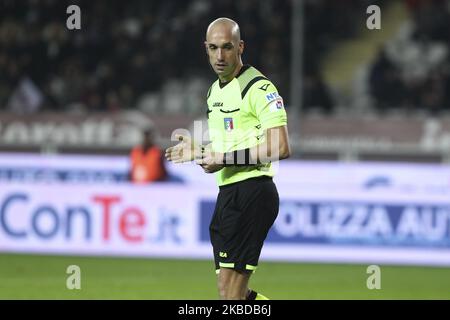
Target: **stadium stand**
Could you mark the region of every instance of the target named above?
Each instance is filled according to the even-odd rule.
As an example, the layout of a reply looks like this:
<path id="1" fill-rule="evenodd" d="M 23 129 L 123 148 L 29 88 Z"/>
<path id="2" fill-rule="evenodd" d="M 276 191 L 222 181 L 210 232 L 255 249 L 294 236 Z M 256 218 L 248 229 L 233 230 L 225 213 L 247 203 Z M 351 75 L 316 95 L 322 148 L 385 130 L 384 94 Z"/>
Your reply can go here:
<path id="1" fill-rule="evenodd" d="M 201 113 L 202 99 L 213 76 L 207 66 L 202 44 L 204 37 L 204 29 L 211 20 L 218 16 L 228 16 L 240 21 L 244 39 L 248 44 L 244 59 L 262 69 L 276 84 L 288 101 L 289 90 L 290 42 L 290 1 L 266 1 L 262 4 L 255 0 L 210 2 L 202 0 L 191 0 L 176 4 L 170 1 L 134 1 L 133 5 L 117 2 L 72 1 L 82 9 L 82 31 L 68 31 L 65 24 L 67 1 L 46 0 L 42 1 L 2 1 L 2 14 L 6 17 L 0 24 L 0 97 L 1 108 L 20 113 L 46 110 L 57 111 L 115 111 L 139 107 L 149 113 Z M 360 14 L 364 9 L 365 1 L 339 1 L 305 1 L 305 90 L 305 106 L 318 106 L 329 112 L 333 107 L 333 101 L 320 74 L 320 58 L 324 52 L 341 40 L 353 36 L 357 31 L 357 23 L 365 17 Z M 22 90 L 30 94 L 32 101 L 30 107 L 23 107 L 16 97 Z"/>
<path id="2" fill-rule="evenodd" d="M 205 28 L 211 20 L 219 16 L 227 16 L 239 21 L 243 38 L 246 42 L 245 61 L 260 69 L 277 85 L 289 112 L 298 106 L 290 106 L 291 46 L 291 23 L 292 1 L 229 0 L 217 2 L 202 0 L 190 0 L 179 3 L 159 0 L 151 1 L 137 0 L 130 3 L 80 0 L 76 1 L 36 0 L 19 1 L 7 0 L 1 2 L 2 18 L 0 26 L 0 149 L 4 151 L 44 151 L 96 153 L 109 152 L 124 154 L 136 142 L 137 130 L 127 119 L 127 114 L 136 112 L 135 119 L 152 121 L 161 134 L 160 145 L 168 147 L 173 128 L 191 128 L 194 120 L 204 120 L 205 94 L 214 76 L 208 66 L 203 46 Z M 289 117 L 295 157 L 310 159 L 391 159 L 385 154 L 395 154 L 400 159 L 429 159 L 433 162 L 449 161 L 450 157 L 448 140 L 450 101 L 449 24 L 450 0 L 423 1 L 419 0 L 374 1 L 346 0 L 304 0 L 303 99 L 301 117 Z M 369 32 L 375 39 L 365 39 L 368 33 L 365 22 L 368 4 L 378 4 L 382 10 L 382 30 Z M 81 7 L 82 29 L 70 31 L 66 27 L 66 8 L 71 3 Z M 330 73 L 337 79 L 347 79 L 350 90 L 341 90 L 329 78 Z M 357 56 L 365 55 L 366 62 L 360 65 Z M 361 149 L 374 154 L 365 158 Z M 333 52 L 341 52 L 341 60 L 337 59 Z M 359 46 L 347 46 L 354 40 Z M 101 125 L 92 126 L 101 117 Z M 373 50 L 377 40 L 384 40 Z M 389 10 L 395 3 L 395 11 Z"/>
<path id="3" fill-rule="evenodd" d="M 404 24 L 396 36 L 380 49 L 376 59 L 371 68 L 369 79 L 371 92 L 376 102 L 376 109 L 383 111 L 398 108 L 414 111 L 421 110 L 431 114 L 437 114 L 443 111 L 450 111 L 450 65 L 449 54 L 450 32 L 450 7 L 447 1 L 435 0 L 437 1 L 406 1 L 411 12 L 412 19 Z"/>

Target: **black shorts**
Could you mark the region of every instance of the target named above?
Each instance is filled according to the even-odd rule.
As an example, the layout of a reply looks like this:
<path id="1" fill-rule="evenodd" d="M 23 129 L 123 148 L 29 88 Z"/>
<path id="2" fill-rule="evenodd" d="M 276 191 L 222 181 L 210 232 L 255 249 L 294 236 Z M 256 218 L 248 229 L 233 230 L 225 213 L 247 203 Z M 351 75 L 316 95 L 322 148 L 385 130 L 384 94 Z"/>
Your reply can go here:
<path id="1" fill-rule="evenodd" d="M 221 186 L 218 196 L 213 217 L 209 228 L 211 241 L 213 248 L 216 271 L 222 268 L 229 268 L 244 272 L 251 272 L 256 269 L 263 244 L 269 230 L 278 215 L 279 205 L 279 196 L 275 185 L 270 177 L 264 176 L 246 180 L 229 185 Z"/>

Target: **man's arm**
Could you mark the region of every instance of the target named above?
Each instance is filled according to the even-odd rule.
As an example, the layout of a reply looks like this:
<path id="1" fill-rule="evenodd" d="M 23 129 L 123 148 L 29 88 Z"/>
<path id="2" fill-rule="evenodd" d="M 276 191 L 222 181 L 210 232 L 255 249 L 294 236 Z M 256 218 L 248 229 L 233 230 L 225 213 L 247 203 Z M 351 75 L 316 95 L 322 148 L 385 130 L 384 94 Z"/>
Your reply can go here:
<path id="1" fill-rule="evenodd" d="M 205 172 L 212 173 L 220 170 L 224 167 L 230 165 L 245 166 L 258 164 L 262 164 L 285 159 L 290 157 L 291 153 L 287 125 L 271 128 L 270 128 L 265 131 L 265 140 L 260 144 L 251 148 L 227 153 L 225 154 L 206 149 L 204 150 L 202 159 L 196 159 L 197 164 L 201 165 Z"/>
<path id="2" fill-rule="evenodd" d="M 258 163 L 267 163 L 273 161 L 282 160 L 290 157 L 291 153 L 287 125 L 271 128 L 270 128 L 265 131 L 265 139 L 264 143 L 258 145 L 250 149 L 250 155 L 252 160 Z"/>

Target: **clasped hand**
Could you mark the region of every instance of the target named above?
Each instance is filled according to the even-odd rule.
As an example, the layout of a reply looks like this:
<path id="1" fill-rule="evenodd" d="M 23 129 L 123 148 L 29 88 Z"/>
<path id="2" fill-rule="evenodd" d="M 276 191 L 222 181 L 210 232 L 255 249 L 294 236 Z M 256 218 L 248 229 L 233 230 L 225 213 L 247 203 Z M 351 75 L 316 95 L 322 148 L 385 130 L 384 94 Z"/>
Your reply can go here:
<path id="1" fill-rule="evenodd" d="M 174 135 L 180 142 L 176 145 L 167 149 L 166 148 L 165 156 L 167 160 L 176 163 L 180 163 L 189 162 L 195 160 L 196 164 L 200 165 L 206 173 L 213 173 L 218 171 L 223 168 L 223 153 L 213 151 L 210 144 L 205 146 L 201 146 L 195 143 L 187 136 L 179 135 Z"/>

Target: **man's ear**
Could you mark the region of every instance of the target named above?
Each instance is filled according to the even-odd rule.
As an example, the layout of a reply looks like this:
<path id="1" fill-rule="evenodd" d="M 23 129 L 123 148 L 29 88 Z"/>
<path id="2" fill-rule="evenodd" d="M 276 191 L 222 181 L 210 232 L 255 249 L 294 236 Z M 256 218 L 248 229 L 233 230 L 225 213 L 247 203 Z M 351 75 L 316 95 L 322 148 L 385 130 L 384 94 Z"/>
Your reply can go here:
<path id="1" fill-rule="evenodd" d="M 208 55 L 208 45 L 207 41 L 204 41 L 205 49 L 206 54 Z"/>
<path id="2" fill-rule="evenodd" d="M 243 40 L 240 40 L 239 43 L 239 54 L 241 55 L 243 54 L 245 45 Z"/>

